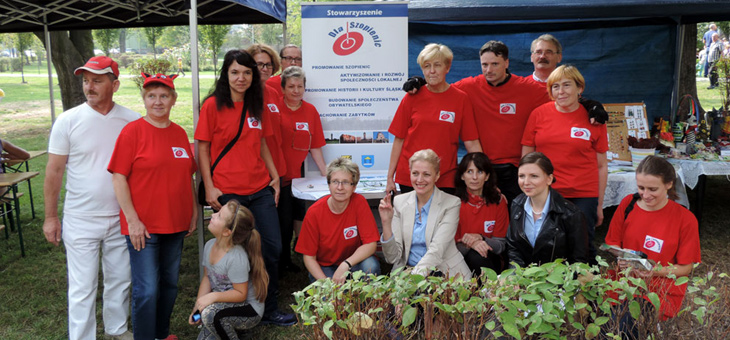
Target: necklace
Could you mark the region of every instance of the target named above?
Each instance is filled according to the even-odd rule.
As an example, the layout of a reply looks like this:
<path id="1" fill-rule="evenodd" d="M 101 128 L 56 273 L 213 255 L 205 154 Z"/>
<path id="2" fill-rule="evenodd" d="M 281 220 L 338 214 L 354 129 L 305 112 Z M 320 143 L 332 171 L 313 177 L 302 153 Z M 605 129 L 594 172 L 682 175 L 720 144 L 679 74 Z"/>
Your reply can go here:
<path id="1" fill-rule="evenodd" d="M 542 211 L 538 212 L 533 209 L 532 208 L 532 213 L 535 215 L 541 215 L 542 213 Z"/>

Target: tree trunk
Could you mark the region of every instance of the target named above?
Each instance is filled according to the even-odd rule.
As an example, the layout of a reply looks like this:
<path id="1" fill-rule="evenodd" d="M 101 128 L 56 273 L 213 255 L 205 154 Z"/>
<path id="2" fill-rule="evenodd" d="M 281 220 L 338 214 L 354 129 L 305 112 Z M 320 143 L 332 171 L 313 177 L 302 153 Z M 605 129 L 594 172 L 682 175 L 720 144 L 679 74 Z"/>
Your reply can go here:
<path id="1" fill-rule="evenodd" d="M 119 49 L 120 53 L 126 53 L 126 41 L 127 29 L 125 28 L 121 28 L 119 34 Z"/>
<path id="2" fill-rule="evenodd" d="M 697 100 L 700 112 L 704 113 L 704 110 L 701 105 L 697 96 L 696 70 L 697 28 L 697 24 L 685 24 L 684 27 L 684 35 L 682 43 L 681 58 L 679 74 L 679 101 L 684 95 L 688 94 Z M 683 110 L 687 110 L 686 106 Z M 678 112 L 678 116 L 680 116 L 680 112 Z"/>
<path id="3" fill-rule="evenodd" d="M 74 107 L 86 101 L 82 87 L 82 81 L 80 77 L 76 77 L 73 73 L 75 69 L 83 65 L 89 58 L 93 57 L 93 40 L 91 30 L 81 30 L 77 31 L 49 31 L 51 43 L 52 59 L 58 78 L 62 101 L 64 111 Z M 42 32 L 34 32 L 43 42 L 45 48 L 45 39 Z"/>

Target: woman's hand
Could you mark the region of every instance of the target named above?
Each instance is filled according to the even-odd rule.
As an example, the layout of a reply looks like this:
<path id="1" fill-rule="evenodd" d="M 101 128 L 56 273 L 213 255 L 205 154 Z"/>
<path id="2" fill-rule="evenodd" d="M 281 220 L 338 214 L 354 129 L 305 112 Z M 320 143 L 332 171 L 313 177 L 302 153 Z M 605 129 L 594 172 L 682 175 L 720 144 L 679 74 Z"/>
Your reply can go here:
<path id="1" fill-rule="evenodd" d="M 386 222 L 391 223 L 394 213 L 391 196 L 391 191 L 387 191 L 385 197 L 381 200 L 378 208 L 381 220 L 381 222 Z"/>
<path id="2" fill-rule="evenodd" d="M 341 284 L 345 282 L 347 275 L 349 271 L 349 266 L 344 262 L 342 262 L 338 267 L 334 273 L 332 277 L 332 280 L 336 283 Z"/>
<path id="3" fill-rule="evenodd" d="M 488 258 L 488 252 L 492 250 L 492 249 L 483 239 L 473 243 L 474 244 L 470 247 L 478 253 L 484 258 Z"/>
<path id="4" fill-rule="evenodd" d="M 144 224 L 138 219 L 130 221 L 127 221 L 128 225 L 128 229 L 130 241 L 136 251 L 140 251 L 140 250 L 145 248 L 145 241 L 151 237 L 146 228 Z"/>
<path id="5" fill-rule="evenodd" d="M 475 242 L 481 241 L 482 239 L 481 235 L 474 233 L 465 233 L 462 237 L 460 241 L 460 242 L 464 243 L 467 247 L 472 248 L 473 248 Z"/>
<path id="6" fill-rule="evenodd" d="M 222 207 L 218 200 L 219 197 L 223 194 L 221 190 L 220 191 L 217 187 L 213 187 L 211 191 L 206 189 L 206 201 L 210 207 L 216 211 L 219 211 Z"/>
<path id="7" fill-rule="evenodd" d="M 621 271 L 625 270 L 626 268 L 630 268 L 630 275 L 640 278 L 647 280 L 653 276 L 653 270 L 649 270 L 641 269 L 632 266 L 630 262 L 619 258 L 617 262 Z"/>
<path id="8" fill-rule="evenodd" d="M 270 180 L 272 181 L 268 184 L 274 189 L 274 194 L 275 204 L 278 208 L 278 203 L 280 195 L 280 180 L 277 176 L 277 178 Z"/>
<path id="9" fill-rule="evenodd" d="M 390 179 L 387 179 L 385 192 L 387 194 L 391 192 L 395 192 L 396 188 L 393 178 L 388 178 Z"/>
<path id="10" fill-rule="evenodd" d="M 603 213 L 603 209 L 602 206 L 599 205 L 597 208 L 597 215 L 596 226 L 600 226 L 603 222 L 604 217 Z"/>

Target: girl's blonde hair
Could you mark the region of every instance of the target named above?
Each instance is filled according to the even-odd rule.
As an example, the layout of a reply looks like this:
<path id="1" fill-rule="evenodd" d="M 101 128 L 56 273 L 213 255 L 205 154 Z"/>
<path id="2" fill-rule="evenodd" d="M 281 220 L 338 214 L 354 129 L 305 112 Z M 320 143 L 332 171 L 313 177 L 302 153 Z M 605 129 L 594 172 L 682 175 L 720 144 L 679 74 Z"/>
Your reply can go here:
<path id="1" fill-rule="evenodd" d="M 226 227 L 232 231 L 231 238 L 233 245 L 241 245 L 247 253 L 249 259 L 250 269 L 249 281 L 253 286 L 255 290 L 257 300 L 261 302 L 265 301 L 267 294 L 267 289 L 269 278 L 264 262 L 261 249 L 261 236 L 255 228 L 255 221 L 252 212 L 247 208 L 235 200 L 231 200 L 223 207 L 231 212 L 230 218 L 226 222 Z"/>

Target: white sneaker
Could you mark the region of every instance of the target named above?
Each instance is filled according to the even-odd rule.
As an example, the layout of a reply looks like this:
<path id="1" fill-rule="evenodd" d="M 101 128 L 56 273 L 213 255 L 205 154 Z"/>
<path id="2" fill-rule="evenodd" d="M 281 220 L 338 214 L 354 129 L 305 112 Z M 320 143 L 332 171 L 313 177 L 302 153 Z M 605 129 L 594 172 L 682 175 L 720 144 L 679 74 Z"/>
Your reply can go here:
<path id="1" fill-rule="evenodd" d="M 132 333 L 128 330 L 123 333 L 118 335 L 111 335 L 107 333 L 104 334 L 104 339 L 107 340 L 134 340 L 134 338 L 133 333 Z"/>

